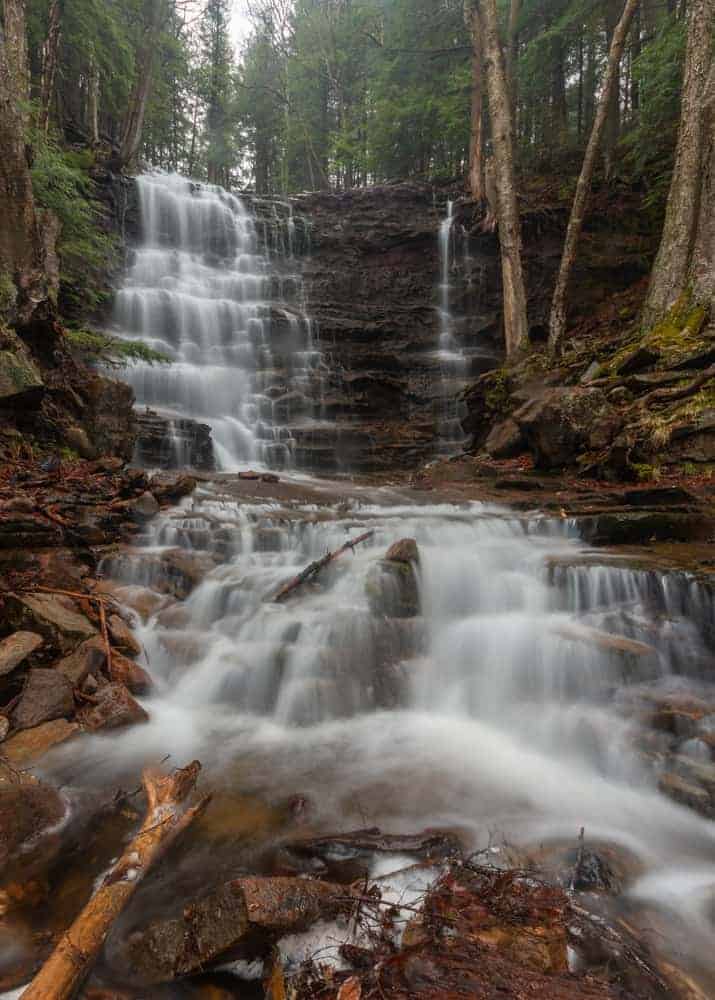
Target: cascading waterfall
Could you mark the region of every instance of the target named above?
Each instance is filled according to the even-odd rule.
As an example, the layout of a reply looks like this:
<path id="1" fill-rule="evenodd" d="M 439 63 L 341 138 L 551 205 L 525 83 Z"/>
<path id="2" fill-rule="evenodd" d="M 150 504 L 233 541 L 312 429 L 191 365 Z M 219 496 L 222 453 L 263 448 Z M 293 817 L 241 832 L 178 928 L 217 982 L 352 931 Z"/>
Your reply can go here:
<path id="1" fill-rule="evenodd" d="M 138 405 L 152 407 L 175 423 L 187 418 L 210 425 L 219 466 L 230 469 L 247 462 L 282 468 L 291 466 L 296 430 L 310 423 L 314 409 L 312 386 L 320 361 L 312 327 L 303 307 L 303 287 L 297 260 L 298 227 L 290 205 L 271 205 L 262 225 L 244 201 L 217 186 L 196 183 L 176 175 L 157 173 L 138 177 L 142 235 L 124 284 L 116 296 L 115 324 L 118 335 L 143 341 L 172 359 L 171 365 L 134 364 L 123 375 L 135 389 Z"/>
<path id="2" fill-rule="evenodd" d="M 447 457 L 458 454 L 467 439 L 461 424 L 466 414 L 466 407 L 459 399 L 459 393 L 467 373 L 467 361 L 455 334 L 455 322 L 451 307 L 451 270 L 453 257 L 454 201 L 448 200 L 447 205 L 447 214 L 440 224 L 438 235 L 440 272 L 438 289 L 439 293 L 439 346 L 437 354 L 440 370 L 440 389 L 437 401 L 437 452 Z"/>

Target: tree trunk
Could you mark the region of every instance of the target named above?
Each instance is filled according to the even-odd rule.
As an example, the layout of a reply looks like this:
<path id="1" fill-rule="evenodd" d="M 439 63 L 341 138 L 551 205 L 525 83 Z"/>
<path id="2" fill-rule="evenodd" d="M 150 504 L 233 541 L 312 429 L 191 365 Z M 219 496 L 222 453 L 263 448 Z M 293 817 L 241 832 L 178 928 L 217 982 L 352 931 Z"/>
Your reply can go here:
<path id="1" fill-rule="evenodd" d="M 469 162 L 469 188 L 472 199 L 477 202 L 482 202 L 485 197 L 484 172 L 483 98 L 483 77 L 484 73 L 482 41 L 477 20 L 473 15 L 472 3 L 466 2 L 464 9 L 465 21 L 470 32 L 472 44 L 472 87 Z"/>
<path id="2" fill-rule="evenodd" d="M 516 136 L 516 124 L 518 93 L 517 65 L 518 59 L 518 28 L 521 11 L 521 0 L 510 0 L 506 60 L 506 71 L 511 101 L 512 120 L 515 134 Z"/>
<path id="3" fill-rule="evenodd" d="M 715 196 L 715 69 L 712 38 L 715 21 L 715 0 L 691 0 L 688 18 L 688 35 L 681 106 L 681 116 L 674 168 L 661 243 L 654 266 L 644 312 L 644 321 L 649 325 L 659 320 L 690 286 L 696 300 L 715 308 L 715 223 L 713 219 L 713 200 Z"/>
<path id="4" fill-rule="evenodd" d="M 22 994 L 22 1000 L 71 1000 L 90 970 L 104 942 L 111 925 L 123 910 L 145 874 L 163 855 L 176 838 L 206 806 L 209 797 L 202 798 L 194 807 L 184 810 L 181 805 L 193 789 L 200 769 L 199 761 L 194 762 L 168 776 L 149 770 L 144 772 L 143 782 L 148 802 L 148 809 L 140 830 L 71 926 L 60 939 L 51 955 Z"/>
<path id="5" fill-rule="evenodd" d="M 89 55 L 88 71 L 87 110 L 87 126 L 89 134 L 91 147 L 96 148 L 99 144 L 100 140 L 99 133 L 99 87 L 100 85 L 98 65 L 93 53 Z"/>
<path id="6" fill-rule="evenodd" d="M 483 43 L 492 137 L 496 172 L 497 204 L 502 274 L 504 320 L 506 353 L 509 358 L 528 345 L 527 307 L 521 256 L 521 230 L 515 176 L 511 103 L 500 40 L 496 0 L 478 0 L 474 7 Z"/>
<path id="7" fill-rule="evenodd" d="M 553 352 L 560 349 L 566 331 L 567 297 L 569 281 L 575 262 L 595 166 L 602 137 L 605 130 L 612 92 L 617 85 L 621 60 L 630 25 L 640 0 L 627 0 L 621 16 L 613 34 L 602 91 L 577 186 L 567 230 L 561 263 L 553 298 L 550 317 L 549 347 Z"/>
<path id="8" fill-rule="evenodd" d="M 120 145 L 120 165 L 125 168 L 132 166 L 139 151 L 146 108 L 151 90 L 154 57 L 157 46 L 162 23 L 164 8 L 164 0 L 144 0 L 144 36 L 140 44 L 137 54 L 135 78 L 123 127 Z"/>
<path id="9" fill-rule="evenodd" d="M 612 171 L 615 152 L 620 136 L 620 70 L 621 62 L 619 58 L 615 80 L 609 93 L 604 132 L 604 161 L 606 177 L 610 177 Z M 606 36 L 610 54 L 619 22 L 619 13 L 621 0 L 607 0 L 606 7 Z M 610 57 L 606 72 L 607 77 L 610 69 Z M 604 79 L 604 90 L 606 84 Z"/>
<path id="10" fill-rule="evenodd" d="M 5 287 L 0 290 L 0 319 L 20 326 L 29 324 L 39 311 L 51 304 L 54 290 L 47 274 L 46 259 L 54 254 L 55 225 L 46 226 L 46 247 L 43 241 L 36 214 L 26 143 L 26 132 L 29 120 L 29 78 L 27 56 L 24 0 L 4 0 L 4 23 L 0 22 L 0 172 L 0 276 Z"/>
<path id="11" fill-rule="evenodd" d="M 62 9 L 61 0 L 50 0 L 48 30 L 42 50 L 41 84 L 40 89 L 40 106 L 38 120 L 38 125 L 45 134 L 49 130 L 50 112 L 54 95 L 55 81 L 58 63 L 58 57 L 61 32 L 61 21 Z"/>

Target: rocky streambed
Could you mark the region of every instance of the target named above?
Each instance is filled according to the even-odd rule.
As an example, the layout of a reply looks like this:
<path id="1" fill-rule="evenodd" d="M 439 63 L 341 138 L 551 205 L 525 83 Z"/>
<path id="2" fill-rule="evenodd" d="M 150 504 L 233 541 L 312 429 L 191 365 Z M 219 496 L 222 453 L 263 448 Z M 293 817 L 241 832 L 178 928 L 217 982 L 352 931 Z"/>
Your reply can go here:
<path id="1" fill-rule="evenodd" d="M 117 464 L 83 463 L 64 469 L 17 468 L 3 481 L 3 690 L 0 794 L 3 853 L 0 984 L 17 989 L 33 974 L 136 832 L 145 808 L 139 777 L 145 765 L 161 763 L 170 774 L 196 757 L 203 766 L 198 788 L 213 799 L 162 862 L 147 873 L 111 932 L 84 991 L 88 995 L 373 996 L 457 996 L 466 988 L 485 997 L 709 996 L 715 987 L 708 943 L 712 933 L 715 709 L 712 569 L 702 542 L 612 548 L 613 533 L 645 515 L 708 520 L 700 501 L 601 502 L 535 489 L 534 503 L 513 472 L 507 490 L 471 484 L 362 485 L 256 475 L 147 476 Z M 503 495 L 513 506 L 474 500 L 474 495 Z M 641 544 L 657 534 L 641 525 Z"/>

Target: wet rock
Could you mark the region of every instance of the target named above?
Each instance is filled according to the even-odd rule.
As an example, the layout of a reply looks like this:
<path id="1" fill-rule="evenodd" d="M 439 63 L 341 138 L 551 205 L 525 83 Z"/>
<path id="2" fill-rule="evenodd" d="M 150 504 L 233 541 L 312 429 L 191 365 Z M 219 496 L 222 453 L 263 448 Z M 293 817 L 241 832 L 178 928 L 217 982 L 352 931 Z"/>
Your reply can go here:
<path id="1" fill-rule="evenodd" d="M 127 624 L 117 614 L 108 616 L 107 623 L 110 637 L 113 643 L 122 652 L 132 656 L 137 656 L 141 654 L 142 648 L 140 644 Z"/>
<path id="2" fill-rule="evenodd" d="M 30 595 L 8 595 L 5 606 L 8 620 L 13 627 L 20 629 L 27 628 L 38 633 L 60 651 L 67 651 L 82 641 L 95 635 L 97 630 L 85 616 L 79 612 L 74 602 L 70 599 L 50 594 L 37 593 Z"/>
<path id="3" fill-rule="evenodd" d="M 513 418 L 520 428 L 534 459 L 536 467 L 543 469 L 559 469 L 571 464 L 580 452 L 604 448 L 617 432 L 620 426 L 620 418 L 607 399 L 604 392 L 598 388 L 573 387 L 546 389 L 528 401 L 513 414 Z"/>
<path id="4" fill-rule="evenodd" d="M 616 374 L 623 376 L 631 375 L 640 372 L 656 363 L 660 357 L 659 353 L 655 350 L 646 346 L 639 346 L 629 353 L 621 360 L 616 369 Z"/>
<path id="5" fill-rule="evenodd" d="M 4 715 L 0 715 L 0 742 L 4 741 L 7 736 L 10 729 L 10 720 Z"/>
<path id="6" fill-rule="evenodd" d="M 82 395 L 86 404 L 83 420 L 85 427 L 90 429 L 92 443 L 95 449 L 95 453 L 104 457 L 116 456 L 127 461 L 131 460 L 134 449 L 136 433 L 136 424 L 133 410 L 134 396 L 132 388 L 126 383 L 119 380 L 105 377 L 85 370 L 83 376 Z"/>
<path id="7" fill-rule="evenodd" d="M 175 474 L 165 473 L 156 474 L 152 477 L 149 483 L 152 494 L 161 503 L 175 502 L 192 493 L 197 485 L 197 479 L 186 473 L 180 472 Z"/>
<path id="8" fill-rule="evenodd" d="M 664 506 L 694 503 L 698 500 L 693 494 L 679 486 L 670 486 L 666 487 L 648 487 L 624 491 L 623 502 L 630 506 Z"/>
<path id="9" fill-rule="evenodd" d="M 192 468 L 211 471 L 216 467 L 210 426 L 188 418 L 174 418 L 165 416 L 147 408 L 136 415 L 137 425 L 137 451 L 140 462 L 150 468 L 173 469 Z"/>
<path id="10" fill-rule="evenodd" d="M 142 695 L 148 693 L 153 686 L 151 678 L 147 671 L 137 663 L 118 652 L 113 651 L 109 673 L 112 681 L 124 686 L 133 694 Z"/>
<path id="11" fill-rule="evenodd" d="M 516 457 L 524 452 L 527 447 L 527 442 L 518 423 L 514 419 L 509 418 L 492 428 L 484 445 L 485 450 L 494 459 L 506 459 Z"/>
<path id="12" fill-rule="evenodd" d="M 712 759 L 712 753 L 710 745 L 704 740 L 696 738 L 692 738 L 683 742 L 678 749 L 678 753 L 687 757 L 691 757 L 697 760 L 708 762 Z"/>
<path id="13" fill-rule="evenodd" d="M 77 735 L 80 731 L 80 726 L 63 719 L 57 719 L 33 728 L 25 730 L 14 735 L 2 744 L 2 754 L 11 764 L 19 767 L 27 765 L 37 760 L 54 747 Z"/>
<path id="14" fill-rule="evenodd" d="M 277 474 L 271 473 L 261 473 L 261 481 L 267 483 L 271 484 L 275 484 L 280 482 L 280 478 Z"/>
<path id="15" fill-rule="evenodd" d="M 159 511 L 159 503 L 151 492 L 147 491 L 127 503 L 126 510 L 129 516 L 140 522 L 149 520 L 155 516 Z"/>
<path id="16" fill-rule="evenodd" d="M 92 673 L 99 673 L 103 668 L 106 661 L 106 653 L 103 640 L 100 636 L 96 636 L 80 644 L 75 651 L 62 659 L 55 665 L 55 669 L 63 673 L 74 687 L 80 687 L 87 676 Z"/>
<path id="17" fill-rule="evenodd" d="M 96 703 L 82 708 L 77 714 L 77 721 L 88 730 L 114 729 L 148 721 L 149 715 L 135 700 L 127 689 L 121 684 L 115 682 L 99 688 L 94 698 Z"/>
<path id="18" fill-rule="evenodd" d="M 405 538 L 392 544 L 385 555 L 387 561 L 402 563 L 419 563 L 420 559 L 418 546 L 416 540 L 412 538 Z"/>
<path id="19" fill-rule="evenodd" d="M 416 567 L 419 563 L 419 552 L 415 539 L 403 539 L 393 544 L 384 558 L 369 570 L 365 585 L 369 606 L 373 614 L 397 618 L 408 618 L 420 615 L 420 600 L 418 579 Z"/>
<path id="20" fill-rule="evenodd" d="M 37 405 L 46 389 L 39 370 L 32 360 L 29 352 L 20 339 L 3 326 L 0 348 L 0 406 L 7 408 L 20 404 L 27 407 Z"/>
<path id="21" fill-rule="evenodd" d="M 29 842 L 60 822 L 66 814 L 66 805 L 56 790 L 49 786 L 41 783 L 25 784 L 5 782 L 0 782 L 0 869 L 7 863 L 9 859 Z"/>
<path id="22" fill-rule="evenodd" d="M 668 772 L 660 776 L 658 783 L 660 791 L 679 804 L 684 805 L 706 816 L 714 815 L 710 796 L 706 790 L 698 785 L 688 781 L 677 773 Z"/>
<path id="23" fill-rule="evenodd" d="M 28 672 L 27 681 L 18 704 L 14 709 L 11 716 L 13 728 L 18 730 L 29 729 L 46 722 L 61 718 L 66 718 L 73 714 L 74 710 L 73 686 L 61 671 L 52 669 L 34 668 Z"/>
<path id="24" fill-rule="evenodd" d="M 593 518 L 584 518 L 579 522 L 584 540 L 595 546 L 630 544 L 634 545 L 647 543 L 651 541 L 694 541 L 707 539 L 712 529 L 711 520 L 700 514 L 658 512 L 629 512 L 599 515 Z"/>
<path id="25" fill-rule="evenodd" d="M 7 675 L 13 671 L 35 651 L 43 645 L 43 637 L 33 632 L 18 631 L 0 641 L 0 676 Z"/>
<path id="26" fill-rule="evenodd" d="M 222 958 L 230 957 L 231 950 L 250 938 L 253 949 L 260 952 L 280 935 L 302 931 L 318 921 L 332 918 L 351 909 L 350 890 L 346 887 L 303 878 L 276 877 L 272 878 L 243 878 L 227 883 L 200 899 L 185 906 L 180 917 L 153 922 L 146 929 L 135 931 L 116 947 L 108 946 L 109 964 L 126 975 L 129 969 L 133 981 L 144 986 L 170 981 L 200 970 Z"/>

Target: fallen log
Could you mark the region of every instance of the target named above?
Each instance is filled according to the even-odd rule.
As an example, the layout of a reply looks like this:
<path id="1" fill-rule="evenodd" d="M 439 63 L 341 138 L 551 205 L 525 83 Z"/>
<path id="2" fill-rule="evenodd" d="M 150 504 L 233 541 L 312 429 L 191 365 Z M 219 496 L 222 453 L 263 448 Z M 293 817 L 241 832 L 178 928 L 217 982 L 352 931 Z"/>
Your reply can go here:
<path id="1" fill-rule="evenodd" d="M 270 600 L 277 602 L 283 601 L 297 589 L 314 578 L 329 564 L 348 551 L 354 551 L 356 546 L 374 536 L 374 530 L 370 530 L 356 538 L 347 542 L 337 550 L 328 553 L 320 559 L 312 563 L 297 576 L 283 586 Z"/>
<path id="2" fill-rule="evenodd" d="M 206 807 L 211 796 L 205 796 L 190 808 L 182 810 L 181 805 L 194 788 L 201 766 L 197 760 L 167 776 L 154 769 L 145 769 L 142 779 L 148 802 L 147 812 L 140 830 L 70 927 L 62 936 L 51 955 L 22 994 L 21 1000 L 71 1000 L 90 971 L 112 924 L 122 911 L 144 875 L 162 856 L 173 842 Z"/>

